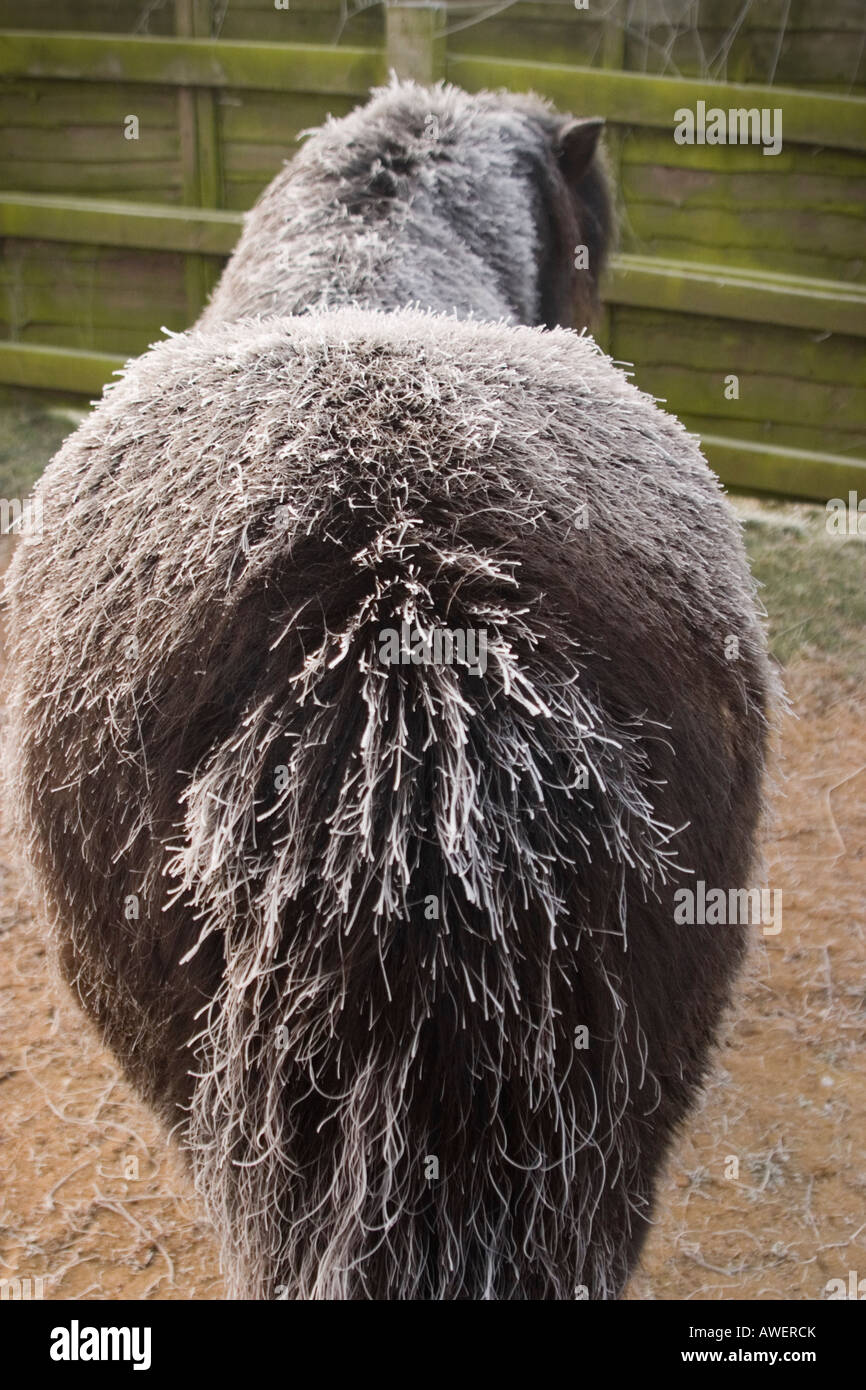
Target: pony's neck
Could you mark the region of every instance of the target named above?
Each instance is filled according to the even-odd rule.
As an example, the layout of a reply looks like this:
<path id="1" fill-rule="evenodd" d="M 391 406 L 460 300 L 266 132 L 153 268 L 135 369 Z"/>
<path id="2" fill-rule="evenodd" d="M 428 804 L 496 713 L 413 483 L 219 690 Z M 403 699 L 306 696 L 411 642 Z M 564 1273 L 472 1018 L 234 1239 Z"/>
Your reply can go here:
<path id="1" fill-rule="evenodd" d="M 470 182 L 444 160 L 435 176 L 400 185 L 387 169 L 364 186 L 348 187 L 338 175 L 324 181 L 320 169 L 296 169 L 277 179 L 255 210 L 234 261 L 230 264 L 201 325 L 251 316 L 293 315 L 314 310 L 351 305 L 386 310 L 412 306 L 466 318 L 521 324 L 540 323 L 540 235 L 534 209 L 513 180 L 493 175 Z"/>

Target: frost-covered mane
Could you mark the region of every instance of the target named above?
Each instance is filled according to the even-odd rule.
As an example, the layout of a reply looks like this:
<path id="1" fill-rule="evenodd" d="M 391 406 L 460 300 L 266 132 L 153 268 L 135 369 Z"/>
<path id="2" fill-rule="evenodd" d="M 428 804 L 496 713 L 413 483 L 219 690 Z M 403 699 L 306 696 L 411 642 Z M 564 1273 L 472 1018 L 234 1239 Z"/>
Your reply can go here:
<path id="1" fill-rule="evenodd" d="M 283 315 L 354 304 L 389 310 L 412 304 L 449 313 L 517 323 L 572 326 L 586 322 L 592 311 L 611 233 L 610 199 L 596 147 L 600 122 L 567 120 L 536 97 L 489 92 L 472 97 L 454 87 L 426 88 L 403 82 L 375 93 L 370 103 L 312 133 L 300 151 L 272 183 L 247 218 L 246 229 L 202 322 L 206 326 L 251 315 Z M 574 269 L 577 245 L 587 246 L 588 270 Z"/>

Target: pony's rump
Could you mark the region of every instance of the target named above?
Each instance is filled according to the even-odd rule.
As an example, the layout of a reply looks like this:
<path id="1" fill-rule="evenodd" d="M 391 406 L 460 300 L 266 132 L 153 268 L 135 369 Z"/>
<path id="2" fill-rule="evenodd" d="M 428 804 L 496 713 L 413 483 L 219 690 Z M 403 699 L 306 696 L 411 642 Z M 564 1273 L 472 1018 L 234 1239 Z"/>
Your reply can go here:
<path id="1" fill-rule="evenodd" d="M 49 903 L 67 974 L 141 1092 L 178 1128 L 223 1243 L 231 1293 L 306 1298 L 561 1298 L 618 1296 L 641 1245 L 661 1158 L 700 1081 L 745 938 L 743 928 L 675 925 L 672 893 L 694 873 L 723 890 L 746 882 L 760 805 L 769 674 L 740 532 L 694 440 L 581 336 L 405 311 L 342 309 L 190 333 L 160 345 L 132 366 L 52 462 L 44 479 L 44 542 L 19 548 L 12 569 L 11 688 L 18 815 Z"/>

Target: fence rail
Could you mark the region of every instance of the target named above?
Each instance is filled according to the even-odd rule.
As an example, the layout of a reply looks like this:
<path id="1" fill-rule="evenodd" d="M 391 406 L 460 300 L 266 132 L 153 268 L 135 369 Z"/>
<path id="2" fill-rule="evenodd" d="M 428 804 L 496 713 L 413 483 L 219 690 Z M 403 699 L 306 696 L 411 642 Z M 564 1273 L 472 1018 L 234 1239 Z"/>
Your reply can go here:
<path id="1" fill-rule="evenodd" d="M 609 303 L 866 337 L 866 286 L 712 265 L 669 261 L 659 258 L 623 253 L 614 256 L 605 282 L 604 299 Z M 240 233 L 244 214 L 211 209 L 176 207 L 130 202 L 0 193 L 0 236 L 89 245 L 103 245 L 228 257 Z"/>
<path id="2" fill-rule="evenodd" d="M 3 30 L 0 34 L 0 77 L 31 78 L 300 92 L 361 97 L 388 77 L 389 56 L 382 50 L 194 38 L 140 37 Z M 617 123 L 672 129 L 675 111 L 703 100 L 708 108 L 781 108 L 786 141 L 861 151 L 866 150 L 866 99 L 785 88 L 665 77 L 576 66 L 508 60 L 448 53 L 443 60 L 447 78 L 469 91 L 502 87 L 517 91 L 533 89 L 566 109 L 579 104 Z M 411 54 L 403 34 L 402 67 L 428 65 Z"/>
<path id="3" fill-rule="evenodd" d="M 520 91 L 532 89 L 568 110 L 578 97 L 582 107 L 618 124 L 633 124 L 671 130 L 674 125 L 674 112 L 681 108 L 693 108 L 701 100 L 710 108 L 781 108 L 785 141 L 862 151 L 866 149 L 866 99 L 748 84 L 714 83 L 701 80 L 651 76 L 638 73 L 494 59 L 454 54 L 447 61 L 448 79 L 469 91 L 502 87 Z"/>
<path id="4" fill-rule="evenodd" d="M 328 95 L 367 96 L 370 87 L 387 80 L 386 54 L 380 50 L 201 39 L 7 31 L 0 33 L 0 74 L 5 77 L 157 84 L 185 87 L 285 90 Z"/>

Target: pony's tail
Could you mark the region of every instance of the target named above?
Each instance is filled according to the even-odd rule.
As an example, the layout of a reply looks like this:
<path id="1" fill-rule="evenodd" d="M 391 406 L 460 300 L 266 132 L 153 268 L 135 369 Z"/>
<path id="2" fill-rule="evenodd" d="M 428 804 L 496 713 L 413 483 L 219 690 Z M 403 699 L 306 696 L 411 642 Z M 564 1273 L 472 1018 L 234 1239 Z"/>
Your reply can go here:
<path id="1" fill-rule="evenodd" d="M 187 790 L 185 837 L 169 869 L 202 924 L 197 946 L 218 937 L 225 962 L 220 987 L 202 1015 L 189 1137 L 199 1185 L 221 1235 L 231 1295 L 266 1298 L 563 1298 L 616 1295 L 622 1286 L 643 1201 L 630 1099 L 642 1088 L 642 1111 L 654 1104 L 638 1028 L 625 1026 L 621 960 L 627 898 L 647 900 L 665 878 L 669 829 L 658 824 L 642 791 L 646 743 L 636 728 L 616 727 L 577 675 L 577 649 L 555 620 L 516 606 L 514 575 L 473 550 L 444 552 L 408 521 L 379 534 L 330 585 L 318 618 L 295 612 L 265 662 L 235 732 L 215 747 Z"/>

